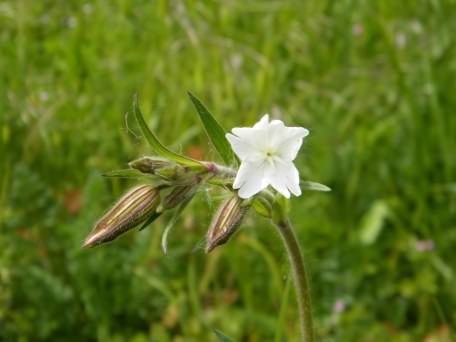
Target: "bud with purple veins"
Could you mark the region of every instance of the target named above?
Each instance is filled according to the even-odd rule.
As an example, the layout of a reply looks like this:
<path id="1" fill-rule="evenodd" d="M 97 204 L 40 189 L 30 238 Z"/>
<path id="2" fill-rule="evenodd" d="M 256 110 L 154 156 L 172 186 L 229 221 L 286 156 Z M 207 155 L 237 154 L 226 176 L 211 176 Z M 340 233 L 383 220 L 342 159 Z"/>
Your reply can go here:
<path id="1" fill-rule="evenodd" d="M 83 247 L 93 247 L 100 244 L 111 241 L 127 231 L 146 221 L 154 214 L 160 202 L 160 187 L 149 185 L 141 185 L 132 189 L 122 196 L 119 200 L 96 224 L 94 228 L 84 241 Z"/>
<path id="2" fill-rule="evenodd" d="M 244 204 L 245 201 L 236 195 L 233 195 L 221 204 L 213 218 L 207 234 L 207 239 L 206 252 L 208 253 L 218 246 L 226 243 L 229 239 L 237 230 L 244 216 L 249 209 L 249 205 Z"/>
<path id="3" fill-rule="evenodd" d="M 175 186 L 167 196 L 163 199 L 162 203 L 158 207 L 156 211 L 160 213 L 166 210 L 171 209 L 184 202 L 185 202 L 193 197 L 198 187 L 197 183 L 189 185 Z"/>

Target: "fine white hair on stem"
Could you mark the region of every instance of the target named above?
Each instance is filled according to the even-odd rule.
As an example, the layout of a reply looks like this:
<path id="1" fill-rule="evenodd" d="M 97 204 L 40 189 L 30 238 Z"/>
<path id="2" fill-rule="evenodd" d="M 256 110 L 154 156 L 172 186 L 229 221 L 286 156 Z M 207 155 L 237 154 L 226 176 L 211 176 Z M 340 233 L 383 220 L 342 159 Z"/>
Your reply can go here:
<path id="1" fill-rule="evenodd" d="M 127 111 L 124 116 L 124 120 L 125 126 L 127 133 L 132 134 L 135 139 L 139 139 L 141 137 L 135 133 L 129 126 L 128 123 L 128 119 L 130 114 L 131 113 Z"/>

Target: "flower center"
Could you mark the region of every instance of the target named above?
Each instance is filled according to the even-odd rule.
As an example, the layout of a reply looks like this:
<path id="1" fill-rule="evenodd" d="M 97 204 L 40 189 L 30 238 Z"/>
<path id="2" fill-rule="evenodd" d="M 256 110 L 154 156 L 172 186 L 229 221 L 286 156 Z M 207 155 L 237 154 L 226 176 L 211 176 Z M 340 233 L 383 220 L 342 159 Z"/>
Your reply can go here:
<path id="1" fill-rule="evenodd" d="M 265 159 L 271 164 L 273 164 L 276 157 L 276 151 L 270 148 L 264 150 Z"/>

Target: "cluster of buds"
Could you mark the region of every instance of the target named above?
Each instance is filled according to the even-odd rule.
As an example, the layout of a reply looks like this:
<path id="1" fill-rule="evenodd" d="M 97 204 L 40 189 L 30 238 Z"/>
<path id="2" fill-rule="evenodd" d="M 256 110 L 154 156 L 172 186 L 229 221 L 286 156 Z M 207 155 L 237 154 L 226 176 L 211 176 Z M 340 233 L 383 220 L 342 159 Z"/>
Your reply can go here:
<path id="1" fill-rule="evenodd" d="M 229 193 L 228 198 L 222 202 L 213 219 L 208 230 L 206 251 L 210 252 L 216 247 L 227 242 L 236 231 L 249 208 L 277 223 L 283 221 L 286 216 L 290 193 L 298 197 L 301 193 L 299 173 L 293 162 L 297 155 L 304 137 L 309 133 L 307 129 L 300 127 L 286 127 L 281 120 L 269 120 L 267 113 L 251 128 L 233 128 L 232 133 L 227 133 L 197 98 L 189 94 L 193 103 L 213 145 L 226 164 L 236 166 L 240 164 L 238 171 L 210 162 L 198 161 L 176 153 L 166 148 L 148 127 L 135 97 L 133 104 L 133 109 L 137 122 L 149 144 L 158 156 L 140 158 L 129 163 L 129 169 L 113 172 L 118 176 L 140 175 L 145 182 L 129 191 L 100 219 L 84 242 L 83 247 L 92 247 L 112 240 L 131 229 L 140 226 L 140 230 L 146 227 L 168 210 L 174 210 L 178 215 L 192 199 L 201 186 L 211 185 L 220 187 Z M 306 182 L 305 187 L 312 190 L 327 191 L 330 189 L 318 183 Z M 168 228 L 163 235 L 166 240 Z"/>
<path id="2" fill-rule="evenodd" d="M 146 227 L 167 211 L 188 204 L 202 185 L 207 184 L 214 184 L 221 185 L 230 192 L 229 198 L 222 202 L 215 214 L 208 230 L 206 251 L 210 252 L 216 247 L 225 243 L 235 233 L 250 206 L 251 201 L 241 199 L 229 186 L 233 179 L 233 171 L 229 169 L 210 162 L 201 162 L 201 166 L 192 166 L 184 165 L 159 157 L 143 157 L 129 163 L 130 170 L 138 171 L 149 179 L 151 183 L 138 185 L 127 191 L 97 223 L 83 243 L 83 247 L 93 247 L 113 240 L 128 231 L 137 227 L 141 230 Z"/>

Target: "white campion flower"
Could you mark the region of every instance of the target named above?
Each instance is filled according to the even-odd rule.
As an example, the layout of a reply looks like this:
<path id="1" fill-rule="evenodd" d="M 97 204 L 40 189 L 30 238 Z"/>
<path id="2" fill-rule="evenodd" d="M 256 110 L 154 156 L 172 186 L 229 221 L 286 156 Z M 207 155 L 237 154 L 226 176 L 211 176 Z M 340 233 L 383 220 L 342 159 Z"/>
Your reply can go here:
<path id="1" fill-rule="evenodd" d="M 231 145 L 233 150 L 241 161 L 241 165 L 237 173 L 233 186 L 234 189 L 239 189 L 238 194 L 241 198 L 249 198 L 256 194 L 270 185 L 288 199 L 291 193 L 296 196 L 301 195 L 301 190 L 299 184 L 299 173 L 293 162 L 302 144 L 303 138 L 310 134 L 307 129 L 300 127 L 286 127 L 282 121 L 278 120 L 273 120 L 269 122 L 269 115 L 267 114 L 252 127 L 238 128 L 233 128 L 232 133 L 227 133 L 226 136 Z"/>

